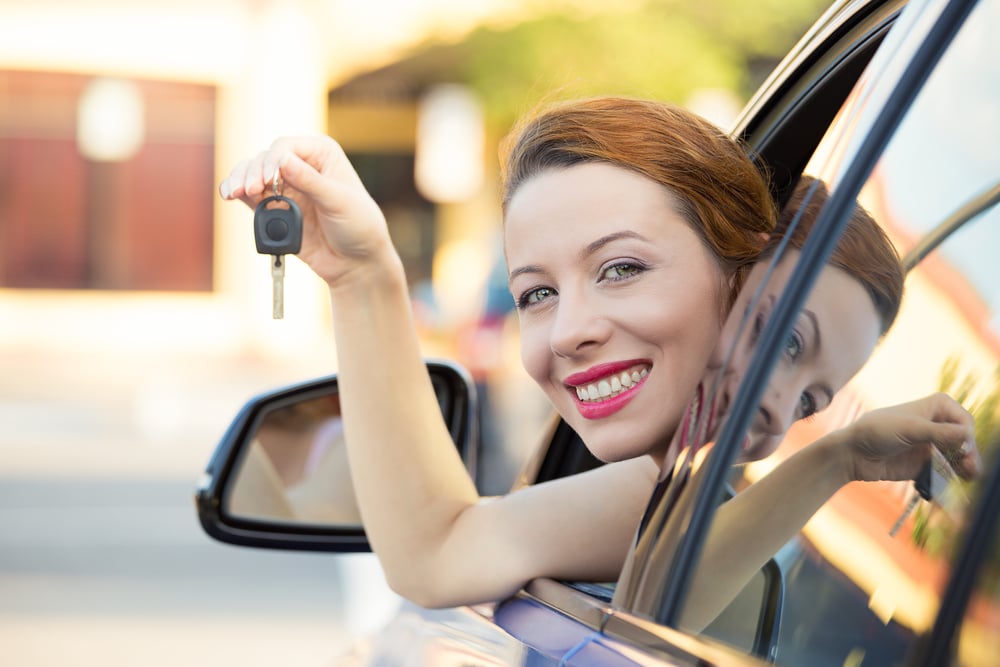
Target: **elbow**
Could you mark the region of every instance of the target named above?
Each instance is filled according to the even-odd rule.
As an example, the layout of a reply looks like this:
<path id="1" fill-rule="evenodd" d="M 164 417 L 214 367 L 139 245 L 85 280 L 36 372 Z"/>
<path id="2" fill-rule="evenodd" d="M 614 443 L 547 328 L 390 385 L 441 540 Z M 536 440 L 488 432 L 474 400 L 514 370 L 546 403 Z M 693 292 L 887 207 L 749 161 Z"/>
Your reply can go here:
<path id="1" fill-rule="evenodd" d="M 460 604 L 446 596 L 440 588 L 434 585 L 434 578 L 430 577 L 424 578 L 391 576 L 387 573 L 386 580 L 389 587 L 395 594 L 418 606 L 430 609 L 440 609 Z"/>
<path id="2" fill-rule="evenodd" d="M 500 601 L 516 591 L 520 586 L 499 586 L 497 579 L 483 580 L 481 571 L 477 570 L 473 573 L 450 570 L 443 570 L 407 568 L 402 572 L 392 572 L 386 567 L 386 582 L 393 592 L 412 603 L 428 609 L 438 609 Z"/>

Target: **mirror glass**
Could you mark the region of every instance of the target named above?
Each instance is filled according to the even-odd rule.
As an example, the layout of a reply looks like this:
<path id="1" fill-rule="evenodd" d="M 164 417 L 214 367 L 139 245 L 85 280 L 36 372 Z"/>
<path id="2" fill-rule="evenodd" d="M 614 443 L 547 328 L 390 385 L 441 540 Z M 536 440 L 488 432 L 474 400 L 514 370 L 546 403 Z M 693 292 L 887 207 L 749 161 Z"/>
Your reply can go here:
<path id="1" fill-rule="evenodd" d="M 245 431 L 236 436 L 234 463 L 220 490 L 222 515 L 225 519 L 305 526 L 319 530 L 359 531 L 363 529 L 348 465 L 338 384 L 335 378 L 325 378 L 282 390 L 262 399 L 247 420 Z M 475 450 L 474 389 L 462 370 L 447 362 L 427 361 L 427 368 L 442 414 L 470 474 L 475 477 L 476 469 Z"/>
<path id="2" fill-rule="evenodd" d="M 236 519 L 274 520 L 361 527 L 347 461 L 338 393 L 335 389 L 325 394 L 269 406 L 263 410 L 252 427 L 234 474 L 224 506 L 225 513 Z"/>

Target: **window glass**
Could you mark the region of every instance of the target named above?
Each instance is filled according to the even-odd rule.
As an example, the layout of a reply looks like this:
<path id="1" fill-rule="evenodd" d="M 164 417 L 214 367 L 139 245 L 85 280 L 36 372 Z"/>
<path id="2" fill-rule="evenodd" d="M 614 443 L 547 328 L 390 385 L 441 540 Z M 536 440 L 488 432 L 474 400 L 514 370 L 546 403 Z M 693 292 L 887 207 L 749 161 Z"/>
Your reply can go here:
<path id="1" fill-rule="evenodd" d="M 955 414 L 935 392 L 945 392 L 973 415 L 979 456 L 987 467 L 994 458 L 1000 419 L 1000 276 L 995 254 L 1000 247 L 1000 209 L 996 206 L 1000 169 L 1000 61 L 992 57 L 990 26 L 1000 25 L 1000 1 L 980 2 L 932 75 L 858 196 L 856 244 L 841 243 L 816 283 L 767 383 L 731 481 L 735 496 L 717 511 L 681 616 L 681 626 L 726 641 L 713 619 L 766 562 L 782 573 L 764 599 L 779 595 L 778 623 L 770 650 L 778 665 L 900 665 L 932 625 L 981 481 L 960 479 L 969 461 L 952 442 L 924 468 L 931 449 L 908 434 L 911 414 L 949 422 Z M 787 256 L 758 276 L 759 293 L 741 296 L 734 312 L 744 319 L 743 330 L 731 329 L 714 412 L 722 415 L 737 386 L 726 374 L 746 367 L 796 258 L 794 241 Z M 977 666 L 995 661 L 998 605 L 996 572 L 986 572 L 967 618 L 955 664 Z M 783 213 L 785 223 L 807 226 L 823 202 L 829 163 L 839 152 L 828 140 L 811 163 L 795 197 Z M 898 253 L 911 263 L 897 317 L 885 336 L 879 330 L 892 309 L 892 272 L 879 272 L 878 238 L 863 230 L 874 219 Z M 922 243 L 951 220 L 955 228 L 927 253 Z M 850 102 L 841 117 L 854 115 Z"/>
<path id="2" fill-rule="evenodd" d="M 976 578 L 976 583 L 962 622 L 958 629 L 952 665 L 987 665 L 996 660 L 996 656 L 1000 655 L 1000 525 L 995 525 L 987 558 L 985 560 Z"/>

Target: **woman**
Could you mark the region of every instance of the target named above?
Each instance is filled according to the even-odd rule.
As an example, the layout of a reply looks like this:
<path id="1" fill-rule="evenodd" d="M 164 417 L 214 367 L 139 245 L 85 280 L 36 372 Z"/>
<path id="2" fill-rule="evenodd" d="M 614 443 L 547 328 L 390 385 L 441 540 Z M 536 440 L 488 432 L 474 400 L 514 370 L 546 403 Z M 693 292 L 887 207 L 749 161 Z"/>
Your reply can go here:
<path id="1" fill-rule="evenodd" d="M 504 598 L 537 576 L 596 581 L 616 579 L 635 534 L 635 526 L 661 468 L 668 469 L 676 452 L 669 445 L 715 346 L 732 298 L 773 225 L 773 208 L 765 181 L 737 143 L 698 117 L 663 103 L 606 97 L 560 105 L 535 116 L 519 129 L 505 173 L 505 246 L 512 292 L 518 303 L 524 365 L 564 417 L 600 459 L 623 462 L 484 502 L 466 473 L 440 415 L 421 357 L 401 262 L 390 241 L 385 220 L 338 145 L 330 138 L 282 138 L 256 157 L 237 166 L 219 188 L 223 197 L 257 205 L 279 171 L 305 217 L 301 257 L 329 285 L 350 464 L 367 533 L 394 590 L 424 606 L 444 606 Z M 610 390 L 615 377 L 623 389 Z"/>

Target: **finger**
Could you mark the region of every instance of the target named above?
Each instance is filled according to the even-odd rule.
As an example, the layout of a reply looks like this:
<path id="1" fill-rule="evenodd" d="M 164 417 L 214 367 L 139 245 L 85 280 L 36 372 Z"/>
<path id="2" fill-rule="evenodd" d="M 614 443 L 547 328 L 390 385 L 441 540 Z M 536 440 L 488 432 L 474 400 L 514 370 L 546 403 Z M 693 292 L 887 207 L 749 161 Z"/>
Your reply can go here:
<path id="1" fill-rule="evenodd" d="M 298 137 L 285 137 L 277 140 L 271 145 L 271 150 L 283 156 L 282 164 L 289 155 L 297 156 L 317 172 L 330 177 L 346 185 L 364 187 L 360 178 L 348 159 L 345 152 L 338 142 L 328 136 L 302 136 Z"/>
<path id="2" fill-rule="evenodd" d="M 981 475 L 983 466 L 980 454 L 974 440 L 966 440 L 958 449 L 954 458 L 948 458 L 957 474 L 965 479 L 974 479 Z"/>
<path id="3" fill-rule="evenodd" d="M 981 470 L 981 462 L 975 443 L 974 433 L 971 427 L 964 424 L 934 424 L 932 430 L 928 432 L 928 439 L 943 455 L 959 476 L 969 479 L 978 475 Z"/>
<path id="4" fill-rule="evenodd" d="M 964 424 L 971 428 L 974 424 L 974 419 L 970 413 L 957 401 L 946 393 L 937 393 L 927 397 L 930 411 L 929 417 L 933 420 L 939 422 L 949 422 L 957 424 Z"/>
<path id="5" fill-rule="evenodd" d="M 262 170 L 262 176 L 266 184 L 265 188 L 271 188 L 264 193 L 268 196 L 272 194 L 280 194 L 284 191 L 283 185 L 285 180 L 284 175 L 280 170 L 280 165 L 287 160 L 288 154 L 272 149 L 263 155 Z"/>
<path id="6" fill-rule="evenodd" d="M 249 160 L 242 160 L 231 170 L 229 176 L 220 183 L 219 188 L 220 195 L 227 200 L 236 199 L 240 197 L 244 194 L 243 186 L 246 175 L 246 170 L 249 164 Z"/>
<path id="7" fill-rule="evenodd" d="M 266 152 L 261 152 L 251 159 L 246 171 L 244 183 L 244 189 L 246 197 L 258 197 L 262 195 L 265 189 L 267 180 L 264 174 L 264 164 Z"/>
<path id="8" fill-rule="evenodd" d="M 353 179 L 346 183 L 337 178 L 330 178 L 316 170 L 313 166 L 296 153 L 287 153 L 280 165 L 281 173 L 287 185 L 309 197 L 324 210 L 334 213 L 344 213 L 350 210 L 358 210 L 354 208 L 363 202 L 362 197 L 367 197 L 367 191 L 360 187 L 355 187 Z"/>

